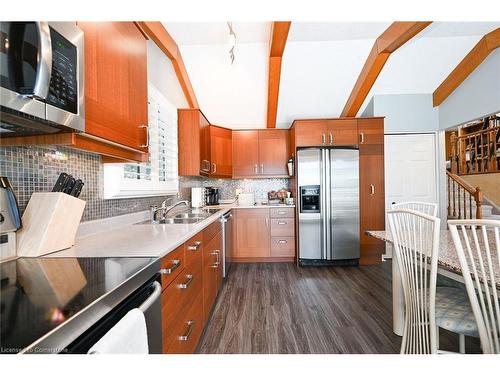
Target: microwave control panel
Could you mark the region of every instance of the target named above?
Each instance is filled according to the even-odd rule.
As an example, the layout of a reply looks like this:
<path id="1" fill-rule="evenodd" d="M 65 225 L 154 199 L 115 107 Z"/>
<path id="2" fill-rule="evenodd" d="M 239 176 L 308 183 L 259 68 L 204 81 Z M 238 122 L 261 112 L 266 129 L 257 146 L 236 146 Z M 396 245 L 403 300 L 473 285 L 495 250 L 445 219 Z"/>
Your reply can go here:
<path id="1" fill-rule="evenodd" d="M 52 28 L 50 29 L 52 48 L 52 71 L 49 92 L 46 101 L 48 104 L 72 113 L 77 114 L 78 110 L 78 87 L 77 76 L 78 72 L 77 59 L 77 47 Z"/>

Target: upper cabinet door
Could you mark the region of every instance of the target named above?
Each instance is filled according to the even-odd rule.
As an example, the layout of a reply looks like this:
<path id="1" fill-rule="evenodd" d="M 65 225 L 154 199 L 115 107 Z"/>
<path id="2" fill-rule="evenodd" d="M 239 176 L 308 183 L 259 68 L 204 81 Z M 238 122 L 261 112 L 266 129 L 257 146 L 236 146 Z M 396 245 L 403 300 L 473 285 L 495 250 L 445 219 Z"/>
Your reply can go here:
<path id="1" fill-rule="evenodd" d="M 244 131 L 234 131 L 232 137 L 233 145 L 233 177 L 246 177 L 257 176 L 259 172 L 259 153 L 258 130 L 246 130 Z"/>
<path id="2" fill-rule="evenodd" d="M 357 145 L 358 141 L 357 120 L 353 119 L 344 119 L 340 120 L 326 120 L 326 133 L 327 145 Z"/>
<path id="3" fill-rule="evenodd" d="M 358 129 L 359 143 L 360 145 L 367 144 L 384 144 L 384 118 L 358 118 Z"/>
<path id="4" fill-rule="evenodd" d="M 232 130 L 215 126 L 210 126 L 211 172 L 211 176 L 216 177 L 232 177 Z"/>
<path id="5" fill-rule="evenodd" d="M 201 111 L 197 110 L 199 114 L 198 126 L 200 135 L 200 142 L 199 146 L 200 152 L 200 161 L 199 172 L 201 175 L 208 176 L 211 172 L 211 151 L 210 128 L 210 124 Z"/>
<path id="6" fill-rule="evenodd" d="M 178 109 L 178 162 L 178 166 L 179 176 L 200 176 L 200 152 L 201 148 L 200 143 L 200 112 L 196 109 Z"/>
<path id="7" fill-rule="evenodd" d="M 326 145 L 327 140 L 326 131 L 326 124 L 325 120 L 301 120 L 295 122 L 295 135 L 296 137 L 295 142 L 297 147 L 306 146 L 319 146 Z"/>
<path id="8" fill-rule="evenodd" d="M 86 125 L 85 132 L 103 139 L 146 152 L 148 151 L 147 132 L 148 119 L 147 100 L 147 46 L 145 37 L 133 22 L 79 22 L 78 26 L 84 31 L 85 47 L 85 105 Z"/>
<path id="9" fill-rule="evenodd" d="M 283 176 L 288 177 L 287 163 L 289 156 L 289 140 L 288 131 L 275 129 L 276 130 L 259 130 L 259 166 L 258 170 L 260 175 L 269 176 Z"/>

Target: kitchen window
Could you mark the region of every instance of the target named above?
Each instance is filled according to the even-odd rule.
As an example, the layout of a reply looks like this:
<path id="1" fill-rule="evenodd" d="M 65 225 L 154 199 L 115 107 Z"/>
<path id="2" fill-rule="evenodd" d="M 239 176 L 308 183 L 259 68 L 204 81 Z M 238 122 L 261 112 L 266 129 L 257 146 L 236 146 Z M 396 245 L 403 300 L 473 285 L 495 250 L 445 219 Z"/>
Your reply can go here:
<path id="1" fill-rule="evenodd" d="M 153 85 L 148 84 L 148 113 L 149 159 L 147 163 L 104 164 L 104 198 L 106 199 L 176 194 L 178 190 L 177 109 Z"/>

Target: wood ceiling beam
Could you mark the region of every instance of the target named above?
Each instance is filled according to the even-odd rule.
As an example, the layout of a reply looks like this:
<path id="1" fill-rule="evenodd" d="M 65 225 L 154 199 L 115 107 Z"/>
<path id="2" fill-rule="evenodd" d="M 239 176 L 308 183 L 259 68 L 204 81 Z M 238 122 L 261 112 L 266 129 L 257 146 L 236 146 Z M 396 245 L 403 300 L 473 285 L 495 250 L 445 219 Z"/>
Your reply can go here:
<path id="1" fill-rule="evenodd" d="M 377 38 L 360 73 L 346 104 L 343 109 L 340 117 L 355 117 L 383 68 L 387 60 L 391 54 L 430 24 L 432 22 L 394 22 Z"/>
<path id="2" fill-rule="evenodd" d="M 199 107 L 196 97 L 180 52 L 177 44 L 160 22 L 148 22 L 138 21 L 136 23 L 150 39 L 154 41 L 157 46 L 168 56 L 172 63 L 177 77 L 187 101 L 189 108 L 194 109 L 198 109 Z"/>
<path id="3" fill-rule="evenodd" d="M 493 31 L 483 36 L 479 41 L 437 88 L 433 94 L 433 107 L 439 106 L 448 96 L 452 94 L 455 89 L 481 64 L 491 52 L 500 46 L 500 28 L 498 28 Z"/>
<path id="4" fill-rule="evenodd" d="M 291 23 L 292 22 L 276 22 L 278 21 L 272 23 L 272 27 L 269 50 L 269 61 L 268 84 L 268 95 L 267 118 L 267 128 L 275 128 L 276 126 L 277 110 L 278 106 L 279 90 L 281 71 L 282 58 L 286 43 Z"/>

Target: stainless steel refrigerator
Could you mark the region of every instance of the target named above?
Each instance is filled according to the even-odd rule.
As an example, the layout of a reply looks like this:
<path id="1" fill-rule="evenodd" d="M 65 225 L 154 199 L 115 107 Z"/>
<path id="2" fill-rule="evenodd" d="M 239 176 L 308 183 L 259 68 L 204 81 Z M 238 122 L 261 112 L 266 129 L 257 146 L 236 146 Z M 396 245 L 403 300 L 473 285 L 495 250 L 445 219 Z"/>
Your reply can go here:
<path id="1" fill-rule="evenodd" d="M 358 264 L 360 251 L 359 218 L 359 150 L 354 147 L 339 147 L 337 148 L 315 148 L 299 149 L 297 153 L 297 166 L 299 217 L 299 265 Z"/>

